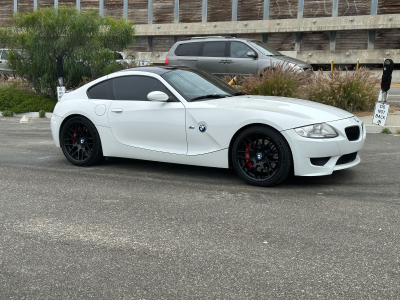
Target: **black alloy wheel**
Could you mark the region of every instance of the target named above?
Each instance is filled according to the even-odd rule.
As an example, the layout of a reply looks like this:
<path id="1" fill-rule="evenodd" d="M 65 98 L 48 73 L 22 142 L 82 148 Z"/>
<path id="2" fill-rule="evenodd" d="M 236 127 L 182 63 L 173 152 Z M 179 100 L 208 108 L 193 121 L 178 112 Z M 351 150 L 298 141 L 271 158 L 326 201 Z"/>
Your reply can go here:
<path id="1" fill-rule="evenodd" d="M 78 166 L 87 166 L 95 164 L 102 156 L 101 142 L 97 131 L 94 125 L 87 119 L 83 117 L 73 117 L 64 124 L 60 133 L 60 142 L 62 150 L 66 158 L 72 163 Z"/>
<path id="2" fill-rule="evenodd" d="M 277 185 L 287 178 L 291 170 L 293 161 L 290 148 L 284 137 L 277 131 L 269 127 L 260 125 L 248 128 L 239 134 L 234 142 L 232 149 L 232 162 L 235 169 L 239 176 L 248 183 L 257 186 L 268 186 Z"/>

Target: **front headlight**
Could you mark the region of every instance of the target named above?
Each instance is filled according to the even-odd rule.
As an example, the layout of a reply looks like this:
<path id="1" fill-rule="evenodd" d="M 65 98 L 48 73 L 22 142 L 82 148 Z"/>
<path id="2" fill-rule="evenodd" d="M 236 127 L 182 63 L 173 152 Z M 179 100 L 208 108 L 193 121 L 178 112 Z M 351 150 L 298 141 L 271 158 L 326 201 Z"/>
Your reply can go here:
<path id="1" fill-rule="evenodd" d="M 295 128 L 295 130 L 300 136 L 308 138 L 321 138 L 319 139 L 328 138 L 333 138 L 338 136 L 338 134 L 334 128 L 329 125 L 325 123 L 319 123 L 321 124 L 316 124 L 303 127 Z"/>

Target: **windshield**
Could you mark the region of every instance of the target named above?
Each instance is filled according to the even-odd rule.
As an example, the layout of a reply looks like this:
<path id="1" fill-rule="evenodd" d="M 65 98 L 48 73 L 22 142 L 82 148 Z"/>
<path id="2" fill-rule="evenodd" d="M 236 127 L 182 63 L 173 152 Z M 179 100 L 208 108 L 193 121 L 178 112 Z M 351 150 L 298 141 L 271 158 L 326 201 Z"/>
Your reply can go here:
<path id="1" fill-rule="evenodd" d="M 258 51 L 267 56 L 271 56 L 273 55 L 278 56 L 282 56 L 282 54 L 278 51 L 274 49 L 266 44 L 258 41 L 249 41 L 250 45 L 251 45 L 257 49 Z"/>
<path id="2" fill-rule="evenodd" d="M 188 101 L 215 98 L 222 98 L 232 96 L 238 94 L 238 90 L 232 87 L 228 84 L 209 73 L 198 70 L 185 70 L 177 69 L 161 76 L 169 83 Z"/>

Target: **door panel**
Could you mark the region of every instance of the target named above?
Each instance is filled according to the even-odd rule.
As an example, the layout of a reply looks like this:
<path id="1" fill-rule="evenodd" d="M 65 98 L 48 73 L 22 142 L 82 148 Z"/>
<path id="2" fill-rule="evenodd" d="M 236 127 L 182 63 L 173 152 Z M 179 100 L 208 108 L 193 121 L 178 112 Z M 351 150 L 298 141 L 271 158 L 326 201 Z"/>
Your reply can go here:
<path id="1" fill-rule="evenodd" d="M 230 42 L 230 57 L 227 58 L 227 74 L 232 76 L 239 75 L 243 75 L 256 74 L 257 71 L 258 59 L 253 58 L 247 56 L 247 52 L 250 51 L 256 52 L 245 44 L 241 42 Z"/>
<path id="2" fill-rule="evenodd" d="M 148 76 L 136 76 L 121 76 L 113 79 L 113 87 L 115 99 L 111 104 L 108 112 L 110 126 L 114 136 L 121 143 L 126 145 L 150 150 L 159 151 L 177 154 L 187 154 L 187 147 L 185 125 L 185 108 L 183 104 L 176 99 L 173 95 L 158 79 Z M 167 94 L 172 102 L 164 102 L 150 101 L 146 98 L 149 92 L 160 91 Z"/>
<path id="3" fill-rule="evenodd" d="M 117 100 L 112 102 L 109 111 L 109 123 L 114 136 L 120 143 L 130 146 L 151 150 L 179 154 L 187 154 L 187 147 L 185 125 L 185 109 L 182 103 L 178 102 L 129 101 L 119 101 Z"/>
<path id="4" fill-rule="evenodd" d="M 213 74 L 217 76 L 222 77 L 226 74 L 226 48 L 227 42 L 223 41 L 217 41 L 213 42 L 204 42 L 203 48 L 202 55 L 198 57 L 198 69 L 204 70 Z"/>

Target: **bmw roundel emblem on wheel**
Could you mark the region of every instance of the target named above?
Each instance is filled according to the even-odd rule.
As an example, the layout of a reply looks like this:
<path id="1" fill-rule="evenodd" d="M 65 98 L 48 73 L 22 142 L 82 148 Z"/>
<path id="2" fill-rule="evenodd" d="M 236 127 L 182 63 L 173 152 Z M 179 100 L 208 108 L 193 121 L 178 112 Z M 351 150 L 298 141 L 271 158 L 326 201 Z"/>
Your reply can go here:
<path id="1" fill-rule="evenodd" d="M 233 168 L 243 181 L 256 186 L 272 186 L 281 183 L 291 174 L 298 176 L 319 176 L 331 174 L 335 171 L 356 166 L 360 161 L 359 153 L 366 139 L 366 132 L 364 123 L 351 113 L 331 106 L 298 99 L 269 96 L 247 95 L 204 71 L 182 67 L 167 66 L 163 67 L 148 66 L 122 70 L 95 80 L 75 90 L 65 94 L 55 106 L 51 120 L 51 130 L 56 146 L 61 148 L 65 156 L 72 164 L 83 167 L 96 164 L 105 156 L 147 160 L 219 168 Z M 102 115 L 95 109 L 101 104 L 105 111 Z"/>

